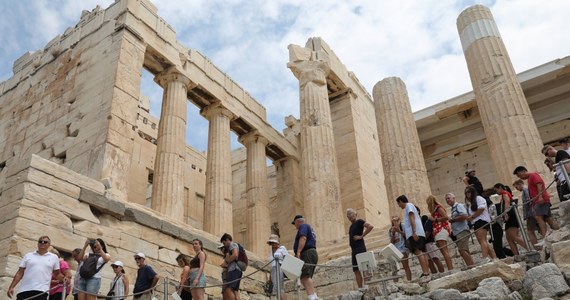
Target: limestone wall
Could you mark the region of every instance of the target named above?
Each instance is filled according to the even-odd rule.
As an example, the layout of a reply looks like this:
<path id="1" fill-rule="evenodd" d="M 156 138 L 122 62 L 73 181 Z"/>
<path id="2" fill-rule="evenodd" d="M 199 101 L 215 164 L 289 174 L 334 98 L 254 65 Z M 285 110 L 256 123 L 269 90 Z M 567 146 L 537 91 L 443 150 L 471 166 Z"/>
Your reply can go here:
<path id="1" fill-rule="evenodd" d="M 8 167 L 5 189 L 0 197 L 0 285 L 0 294 L 5 295 L 6 290 L 18 268 L 18 264 L 24 254 L 37 249 L 36 239 L 43 234 L 50 236 L 53 246 L 67 257 L 74 248 L 82 246 L 87 237 L 100 237 L 105 241 L 112 260 L 120 260 L 124 262 L 127 276 L 133 284 L 136 276 L 136 265 L 132 257 L 135 252 L 143 251 L 147 256 L 147 261 L 161 277 L 177 282 L 180 274 L 175 259 L 179 253 L 194 255 L 190 242 L 195 238 L 202 239 L 208 259 L 205 272 L 210 286 L 220 283 L 220 268 L 221 258 L 217 249 L 219 238 L 189 227 L 184 224 L 171 221 L 138 204 L 119 201 L 112 196 L 102 183 L 69 170 L 64 167 L 34 155 Z M 261 284 L 266 280 L 263 272 L 241 282 L 245 292 L 261 293 Z M 101 292 L 105 291 L 114 275 L 110 267 L 103 267 L 103 278 Z M 254 255 L 249 253 L 252 266 L 261 266 L 261 261 Z M 220 288 L 209 288 L 206 293 L 219 298 Z M 246 273 L 251 273 L 256 268 L 250 267 Z M 71 262 L 72 269 L 76 269 L 76 264 Z"/>

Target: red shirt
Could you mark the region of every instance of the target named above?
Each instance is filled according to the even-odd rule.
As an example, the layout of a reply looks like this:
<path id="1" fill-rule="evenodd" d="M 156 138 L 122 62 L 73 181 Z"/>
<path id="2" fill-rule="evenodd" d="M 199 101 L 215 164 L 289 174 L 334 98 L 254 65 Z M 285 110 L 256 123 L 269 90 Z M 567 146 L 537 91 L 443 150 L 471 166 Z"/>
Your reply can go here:
<path id="1" fill-rule="evenodd" d="M 537 173 L 529 173 L 528 184 L 528 188 L 530 196 L 531 197 L 533 206 L 536 205 L 537 201 L 539 201 L 539 197 L 537 197 L 538 193 L 538 186 L 536 186 L 540 183 L 542 185 L 542 189 L 544 189 L 542 196 L 544 203 L 550 203 L 550 197 L 547 191 L 546 192 L 546 187 L 544 182 L 540 175 Z"/>

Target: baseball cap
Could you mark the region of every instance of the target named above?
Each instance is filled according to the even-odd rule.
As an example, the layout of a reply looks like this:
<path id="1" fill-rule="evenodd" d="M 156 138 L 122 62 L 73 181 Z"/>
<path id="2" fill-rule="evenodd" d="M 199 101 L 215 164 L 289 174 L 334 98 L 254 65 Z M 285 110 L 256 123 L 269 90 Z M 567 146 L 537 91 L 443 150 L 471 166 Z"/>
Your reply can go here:
<path id="1" fill-rule="evenodd" d="M 267 242 L 268 244 L 273 243 L 279 244 L 279 236 L 275 234 L 271 234 Z"/>
<path id="2" fill-rule="evenodd" d="M 294 220 L 290 223 L 294 225 L 296 220 L 299 219 L 305 218 L 301 215 L 296 215 L 294 219 Z"/>
<path id="3" fill-rule="evenodd" d="M 122 267 L 124 266 L 123 262 L 119 261 L 115 261 L 112 265 L 111 263 L 111 266 L 118 266 Z"/>
<path id="4" fill-rule="evenodd" d="M 139 257 L 145 259 L 146 257 L 144 253 L 140 252 L 139 252 L 133 256 L 136 258 Z"/>

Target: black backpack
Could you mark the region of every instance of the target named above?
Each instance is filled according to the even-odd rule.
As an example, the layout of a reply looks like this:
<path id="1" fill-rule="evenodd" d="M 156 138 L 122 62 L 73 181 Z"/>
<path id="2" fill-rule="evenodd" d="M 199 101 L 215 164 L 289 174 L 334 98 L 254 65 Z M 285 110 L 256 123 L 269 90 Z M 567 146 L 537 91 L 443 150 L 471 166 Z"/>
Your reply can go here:
<path id="1" fill-rule="evenodd" d="M 88 279 L 92 278 L 95 274 L 99 272 L 106 262 L 105 262 L 98 268 L 96 267 L 97 265 L 98 260 L 101 256 L 97 254 L 89 254 L 87 259 L 84 260 L 81 267 L 79 271 L 79 276 L 80 274 L 81 278 Z"/>

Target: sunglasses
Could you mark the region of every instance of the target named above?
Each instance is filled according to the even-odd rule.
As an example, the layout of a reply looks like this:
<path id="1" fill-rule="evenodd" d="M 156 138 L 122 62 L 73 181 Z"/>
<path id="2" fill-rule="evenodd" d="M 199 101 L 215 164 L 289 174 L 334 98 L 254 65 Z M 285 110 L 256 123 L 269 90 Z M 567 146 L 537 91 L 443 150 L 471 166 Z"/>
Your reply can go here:
<path id="1" fill-rule="evenodd" d="M 112 265 L 113 270 L 114 269 L 119 267 L 120 266 Z"/>
<path id="2" fill-rule="evenodd" d="M 135 261 L 140 260 L 144 258 L 138 257 L 137 257 L 133 259 L 137 260 Z"/>
<path id="3" fill-rule="evenodd" d="M 37 242 L 39 243 L 37 244 L 48 244 L 51 242 L 47 240 L 41 240 Z"/>

